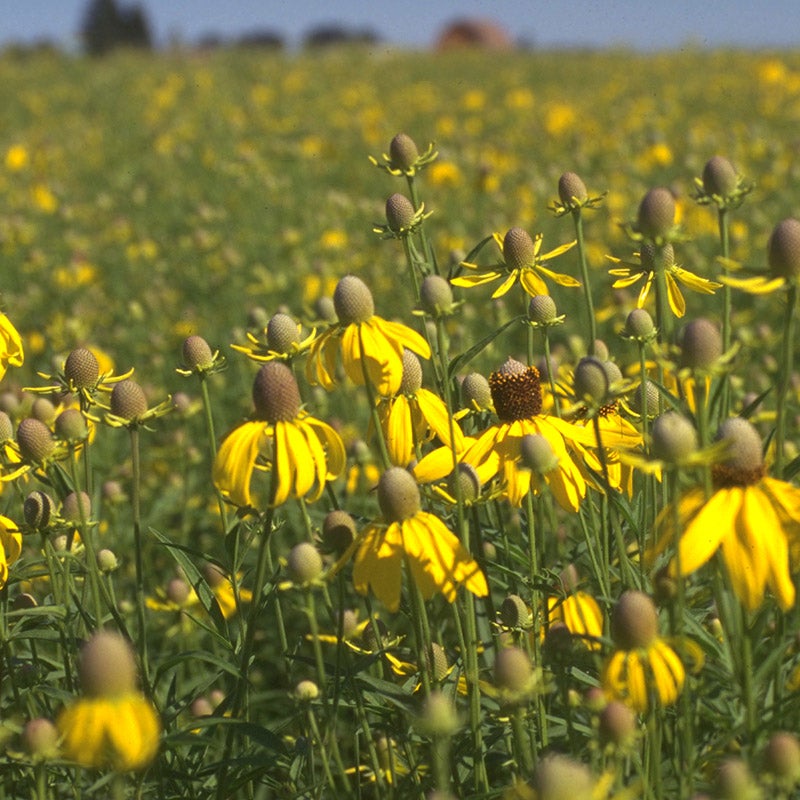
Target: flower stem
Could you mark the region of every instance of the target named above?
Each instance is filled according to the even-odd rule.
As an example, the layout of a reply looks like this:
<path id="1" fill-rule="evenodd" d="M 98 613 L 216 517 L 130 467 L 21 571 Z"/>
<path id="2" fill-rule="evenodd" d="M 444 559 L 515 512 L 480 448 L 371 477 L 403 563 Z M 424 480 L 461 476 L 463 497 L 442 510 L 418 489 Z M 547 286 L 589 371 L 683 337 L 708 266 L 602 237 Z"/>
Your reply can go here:
<path id="1" fill-rule="evenodd" d="M 793 360 L 795 325 L 795 312 L 797 304 L 797 287 L 796 283 L 790 283 L 787 296 L 787 302 L 784 321 L 782 357 L 777 403 L 777 412 L 775 442 L 775 474 L 779 479 L 783 479 L 786 428 L 787 408 L 787 403 L 793 367 Z"/>
<path id="2" fill-rule="evenodd" d="M 580 206 L 572 210 L 572 216 L 575 228 L 583 288 L 583 293 L 585 301 L 589 327 L 589 338 L 588 355 L 594 355 L 595 347 L 595 342 L 597 338 L 596 325 L 596 318 L 594 309 L 585 248 L 582 216 Z"/>

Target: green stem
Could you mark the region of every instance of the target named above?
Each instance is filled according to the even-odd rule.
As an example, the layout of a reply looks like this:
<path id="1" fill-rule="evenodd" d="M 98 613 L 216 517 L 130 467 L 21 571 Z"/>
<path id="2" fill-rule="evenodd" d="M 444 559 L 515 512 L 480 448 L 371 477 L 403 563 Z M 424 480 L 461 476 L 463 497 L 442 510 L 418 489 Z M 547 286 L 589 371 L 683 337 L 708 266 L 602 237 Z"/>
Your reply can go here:
<path id="1" fill-rule="evenodd" d="M 731 347 L 732 313 L 732 288 L 726 284 L 722 287 L 723 301 L 722 333 L 723 347 L 723 353 L 727 353 Z M 718 210 L 718 222 L 722 257 L 726 264 L 730 256 L 730 242 L 728 209 L 721 206 Z M 721 419 L 726 419 L 729 413 L 730 405 L 730 386 L 729 375 L 725 373 L 721 402 Z"/>
<path id="2" fill-rule="evenodd" d="M 586 255 L 581 208 L 577 207 L 572 211 L 572 215 L 575 227 L 580 266 L 583 285 L 583 293 L 585 301 L 589 327 L 589 340 L 588 355 L 594 355 L 597 336 L 596 327 L 596 318 L 593 303 Z"/>
<path id="3" fill-rule="evenodd" d="M 793 360 L 795 325 L 795 314 L 798 293 L 796 284 L 792 281 L 789 285 L 783 330 L 783 336 L 782 359 L 777 402 L 777 411 L 775 445 L 775 474 L 779 479 L 783 479 L 787 412 L 787 404 L 793 367 Z"/>
<path id="4" fill-rule="evenodd" d="M 139 639 L 138 644 L 141 663 L 143 683 L 148 689 L 148 693 L 151 689 L 145 607 L 143 541 L 141 523 L 141 471 L 139 437 L 139 429 L 137 425 L 131 425 L 129 429 L 130 436 L 132 471 L 132 494 L 131 498 L 133 515 L 133 524 L 135 559 L 137 606 L 138 634 Z"/>

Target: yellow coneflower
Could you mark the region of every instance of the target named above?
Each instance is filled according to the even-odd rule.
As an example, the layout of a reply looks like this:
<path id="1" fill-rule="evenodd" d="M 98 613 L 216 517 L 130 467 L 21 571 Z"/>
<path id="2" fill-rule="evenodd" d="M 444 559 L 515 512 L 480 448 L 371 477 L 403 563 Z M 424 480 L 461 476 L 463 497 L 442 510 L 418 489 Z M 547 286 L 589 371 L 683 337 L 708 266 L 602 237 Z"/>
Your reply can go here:
<path id="1" fill-rule="evenodd" d="M 795 589 L 791 576 L 791 564 L 800 563 L 800 489 L 766 475 L 760 436 L 752 425 L 742 418 L 732 418 L 722 424 L 717 439 L 729 445 L 724 460 L 712 467 L 714 493 L 707 500 L 704 489 L 697 487 L 678 501 L 679 533 L 678 552 L 670 563 L 670 572 L 674 577 L 690 575 L 701 567 L 720 551 L 734 591 L 748 610 L 755 610 L 762 604 L 766 588 L 772 591 L 781 609 L 788 610 L 795 603 Z M 673 508 L 667 507 L 660 518 L 663 533 L 649 557 L 651 561 L 677 539 L 673 524 Z"/>
<path id="2" fill-rule="evenodd" d="M 538 370 L 509 358 L 500 370 L 491 374 L 489 384 L 494 405 L 499 421 L 477 437 L 458 458 L 477 469 L 484 483 L 499 473 L 505 480 L 504 489 L 511 503 L 518 506 L 531 486 L 532 472 L 521 464 L 522 439 L 528 435 L 538 435 L 544 438 L 550 446 L 556 460 L 555 468 L 547 472 L 547 481 L 556 499 L 563 508 L 576 511 L 586 492 L 586 483 L 580 471 L 573 461 L 567 443 L 580 442 L 587 446 L 595 445 L 595 437 L 590 431 L 560 419 L 542 413 L 542 396 Z M 442 458 L 422 461 L 414 470 L 420 482 L 428 482 L 442 476 L 431 475 L 429 467 L 442 467 Z"/>
<path id="3" fill-rule="evenodd" d="M 144 768 L 152 761 L 158 750 L 161 726 L 155 707 L 136 689 L 136 668 L 133 654 L 126 640 L 118 634 L 107 631 L 98 631 L 85 645 L 81 654 L 79 673 L 83 697 L 65 708 L 58 717 L 56 724 L 62 739 L 62 750 L 65 757 L 85 767 L 126 771 Z"/>
<path id="4" fill-rule="evenodd" d="M 612 285 L 614 289 L 630 287 L 645 278 L 637 299 L 637 308 L 644 307 L 656 274 L 656 269 L 663 268 L 665 273 L 669 306 L 675 317 L 682 318 L 685 313 L 686 305 L 680 286 L 702 294 L 713 295 L 716 289 L 721 288 L 722 284 L 699 276 L 694 273 L 675 264 L 672 244 L 666 243 L 658 255 L 655 247 L 648 243 L 643 243 L 640 253 L 633 254 L 640 258 L 640 263 L 629 262 L 610 256 L 606 256 L 610 261 L 621 266 L 609 270 L 609 274 L 617 279 Z M 656 265 L 656 257 L 662 259 L 663 265 Z"/>
<path id="5" fill-rule="evenodd" d="M 614 608 L 611 620 L 611 633 L 616 649 L 604 666 L 601 681 L 603 689 L 614 699 L 623 701 L 642 714 L 653 704 L 664 706 L 675 703 L 683 687 L 685 679 L 685 669 L 677 654 L 658 634 L 658 615 L 654 604 L 649 596 L 641 592 L 632 590 L 624 593 Z"/>
<path id="6" fill-rule="evenodd" d="M 418 447 L 436 436 L 449 448 L 454 441 L 457 452 L 463 449 L 463 435 L 457 422 L 451 421 L 444 403 L 436 394 L 422 387 L 422 369 L 419 361 L 413 353 L 405 349 L 403 356 L 403 379 L 398 394 L 379 400 L 378 412 L 391 463 L 396 466 L 407 467 L 416 456 Z"/>
<path id="7" fill-rule="evenodd" d="M 478 286 L 504 278 L 500 286 L 494 291 L 492 298 L 502 297 L 518 282 L 530 297 L 549 294 L 544 278 L 548 278 L 558 284 L 567 287 L 580 287 L 580 282 L 570 276 L 555 272 L 543 266 L 544 262 L 552 259 L 566 252 L 576 245 L 577 241 L 572 241 L 543 254 L 541 250 L 543 237 L 541 233 L 533 238 L 520 227 L 511 227 L 502 238 L 499 233 L 494 233 L 493 238 L 501 254 L 501 262 L 484 267 L 468 262 L 462 262 L 461 266 L 474 270 L 474 274 L 461 275 L 452 279 L 451 283 L 456 286 L 467 287 Z"/>
<path id="8" fill-rule="evenodd" d="M 345 468 L 345 449 L 340 437 L 332 427 L 302 411 L 298 385 L 290 369 L 277 360 L 262 366 L 255 378 L 253 388 L 255 419 L 244 423 L 232 431 L 222 443 L 214 463 L 213 480 L 223 496 L 239 507 L 252 507 L 251 480 L 259 458 L 265 457 L 262 463 L 274 476 L 272 503 L 279 506 L 290 497 L 317 499 L 322 493 L 328 480 L 334 480 Z"/>
<path id="9" fill-rule="evenodd" d="M 402 355 L 405 348 L 424 358 L 430 358 L 430 348 L 422 336 L 401 323 L 388 321 L 375 314 L 373 297 L 368 287 L 357 276 L 349 275 L 341 279 L 337 285 L 333 299 L 338 321 L 312 343 L 306 375 L 312 383 L 318 383 L 329 390 L 333 387 L 337 355 L 341 354 L 342 364 L 347 377 L 357 385 L 364 385 L 367 380 L 380 395 L 389 396 L 398 393 L 402 380 Z"/>
<path id="10" fill-rule="evenodd" d="M 403 563 L 407 564 L 423 598 L 430 599 L 439 591 L 450 603 L 455 600 L 460 584 L 479 597 L 487 596 L 488 590 L 486 579 L 480 568 L 458 539 L 437 516 L 422 510 L 419 489 L 415 478 L 403 468 L 392 467 L 382 475 L 377 488 L 378 500 L 384 520 L 369 523 L 340 561 L 341 565 L 355 552 L 353 578 L 356 590 L 363 595 L 371 590 L 391 612 L 397 611 L 400 603 Z"/>

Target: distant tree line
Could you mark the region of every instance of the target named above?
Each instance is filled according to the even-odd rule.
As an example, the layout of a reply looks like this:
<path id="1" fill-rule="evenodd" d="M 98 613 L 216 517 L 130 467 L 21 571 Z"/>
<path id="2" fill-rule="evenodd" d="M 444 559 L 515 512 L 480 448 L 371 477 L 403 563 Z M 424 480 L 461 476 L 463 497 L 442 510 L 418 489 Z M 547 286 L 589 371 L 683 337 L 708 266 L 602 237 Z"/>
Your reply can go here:
<path id="1" fill-rule="evenodd" d="M 101 56 L 120 46 L 149 49 L 153 46 L 148 20 L 142 6 L 136 5 L 121 7 L 113 0 L 90 0 L 86 9 L 81 31 L 81 36 L 87 53 L 94 56 Z"/>
<path id="2" fill-rule="evenodd" d="M 130 47 L 151 49 L 153 45 L 151 30 L 144 8 L 138 4 L 123 6 L 112 0 L 89 0 L 84 13 L 80 34 L 86 52 L 94 56 L 102 56 L 119 47 Z M 373 44 L 380 41 L 378 34 L 369 29 L 352 29 L 333 23 L 316 26 L 305 35 L 303 45 L 309 49 L 343 44 Z M 286 45 L 283 36 L 275 31 L 266 29 L 254 29 L 233 40 L 213 34 L 202 37 L 196 45 L 205 48 L 223 46 L 236 46 L 281 49 Z"/>

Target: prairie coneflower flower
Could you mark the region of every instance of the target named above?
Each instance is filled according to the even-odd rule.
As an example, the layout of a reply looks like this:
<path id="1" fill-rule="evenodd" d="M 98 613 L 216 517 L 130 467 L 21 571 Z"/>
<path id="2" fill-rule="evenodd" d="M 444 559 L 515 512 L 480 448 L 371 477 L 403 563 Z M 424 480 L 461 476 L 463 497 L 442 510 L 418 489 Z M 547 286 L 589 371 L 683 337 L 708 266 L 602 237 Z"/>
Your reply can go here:
<path id="1" fill-rule="evenodd" d="M 457 451 L 463 450 L 463 435 L 457 422 L 451 421 L 444 403 L 436 394 L 422 387 L 422 368 L 416 356 L 408 350 L 403 351 L 403 377 L 399 393 L 392 397 L 379 400 L 378 412 L 391 462 L 396 466 L 407 467 L 416 456 L 418 447 L 436 435 L 448 448 L 453 440 Z"/>
<path id="2" fill-rule="evenodd" d="M 266 362 L 274 360 L 290 361 L 308 350 L 317 335 L 315 327 L 306 337 L 303 337 L 302 326 L 287 314 L 280 312 L 272 316 L 259 337 L 248 331 L 246 334 L 248 345 L 231 345 L 232 349 L 243 353 L 249 358 L 257 362 Z"/>
<path id="3" fill-rule="evenodd" d="M 678 502 L 679 540 L 677 555 L 671 561 L 669 569 L 672 577 L 685 576 L 696 571 L 720 551 L 734 591 L 748 610 L 756 610 L 761 604 L 767 587 L 772 591 L 781 610 L 789 610 L 795 603 L 795 588 L 791 578 L 791 564 L 800 562 L 800 490 L 790 484 L 767 476 L 762 454 L 761 439 L 754 427 L 742 418 L 731 418 L 721 425 L 717 438 L 728 445 L 725 459 L 711 467 L 714 492 L 708 500 L 702 487 L 692 490 Z M 673 508 L 668 506 L 661 515 L 662 534 L 650 559 L 662 552 L 677 538 L 673 526 Z"/>
<path id="4" fill-rule="evenodd" d="M 626 591 L 613 609 L 611 620 L 611 633 L 616 649 L 604 667 L 601 679 L 603 689 L 614 699 L 623 701 L 639 712 L 644 713 L 654 704 L 663 706 L 675 703 L 685 682 L 685 669 L 677 654 L 658 634 L 658 620 L 655 605 L 649 596 L 639 591 Z"/>
<path id="5" fill-rule="evenodd" d="M 273 475 L 271 504 L 280 505 L 290 497 L 317 499 L 322 493 L 328 480 L 334 479 L 344 471 L 345 461 L 344 445 L 336 431 L 327 424 L 302 411 L 298 385 L 290 369 L 281 362 L 273 361 L 262 366 L 256 376 L 252 392 L 256 418 L 242 424 L 231 432 L 221 444 L 214 463 L 213 480 L 223 496 L 239 507 L 251 507 L 251 478 L 256 467 L 270 471 Z"/>
<path id="6" fill-rule="evenodd" d="M 548 627 L 558 622 L 563 623 L 572 635 L 580 639 L 591 650 L 599 649 L 603 626 L 603 614 L 596 600 L 588 593 L 578 588 L 579 578 L 574 565 L 570 565 L 560 574 L 559 591 L 555 594 L 549 595 L 547 599 L 547 617 Z"/>
<path id="7" fill-rule="evenodd" d="M 422 510 L 419 489 L 415 478 L 403 468 L 392 467 L 382 475 L 377 488 L 378 501 L 383 515 L 383 521 L 370 523 L 339 562 L 343 563 L 355 550 L 353 580 L 356 590 L 363 595 L 371 590 L 391 612 L 397 612 L 400 602 L 402 567 L 406 563 L 423 597 L 427 600 L 439 591 L 450 603 L 455 600 L 458 586 L 462 585 L 477 596 L 484 597 L 488 592 L 487 582 L 480 568 L 458 539 L 437 516 Z"/>
<path id="8" fill-rule="evenodd" d="M 555 469 L 546 470 L 547 482 L 560 505 L 567 510 L 577 510 L 586 490 L 585 481 L 568 450 L 568 442 L 579 441 L 590 447 L 595 443 L 594 435 L 589 431 L 557 418 L 542 414 L 542 393 L 537 368 L 509 358 L 501 369 L 491 374 L 489 384 L 494 407 L 499 420 L 476 438 L 459 457 L 460 461 L 471 465 L 479 472 L 483 483 L 500 474 L 505 482 L 505 491 L 511 503 L 519 506 L 532 484 L 533 471 L 521 464 L 522 440 L 527 435 L 539 435 L 547 441 L 556 461 Z M 415 473 L 421 482 L 429 482 L 443 476 L 430 474 L 428 466 L 441 467 L 442 458 L 426 457 L 415 469 Z"/>
<path id="9" fill-rule="evenodd" d="M 768 270 L 760 274 L 742 278 L 727 276 L 722 277 L 723 282 L 729 286 L 743 290 L 751 294 L 766 294 L 788 288 L 790 284 L 797 284 L 800 279 L 800 220 L 788 218 L 778 223 L 773 230 L 767 243 L 768 259 Z"/>
<path id="10" fill-rule="evenodd" d="M 155 707 L 136 689 L 136 668 L 133 654 L 126 640 L 120 634 L 99 630 L 85 645 L 81 654 L 79 673 L 83 697 L 64 709 L 57 718 L 56 724 L 62 739 L 62 750 L 65 757 L 87 768 L 108 768 L 118 771 L 136 770 L 146 767 L 154 758 L 158 749 L 161 726 Z"/>
<path id="11" fill-rule="evenodd" d="M 25 391 L 46 394 L 62 393 L 76 396 L 82 411 L 88 411 L 94 404 L 106 408 L 108 402 L 99 399 L 101 393 L 110 393 L 115 384 L 130 378 L 133 373 L 133 368 L 121 375 L 115 376 L 113 372 L 113 364 L 108 356 L 96 348 L 79 347 L 72 350 L 65 359 L 61 371 L 53 375 L 37 373 L 41 378 L 54 383 L 43 387 L 26 387 Z"/>
<path id="12" fill-rule="evenodd" d="M 681 286 L 702 294 L 713 295 L 716 289 L 721 288 L 722 284 L 699 276 L 675 264 L 673 246 L 667 242 L 660 250 L 646 241 L 642 246 L 640 252 L 633 255 L 640 257 L 640 263 L 629 262 L 610 256 L 606 256 L 610 261 L 621 266 L 609 270 L 609 274 L 617 278 L 611 287 L 615 289 L 629 287 L 644 279 L 637 300 L 637 308 L 643 308 L 649 295 L 657 270 L 663 269 L 665 273 L 669 306 L 674 316 L 680 318 L 684 316 L 686 307 L 685 300 L 681 291 Z"/>
<path id="13" fill-rule="evenodd" d="M 502 297 L 518 282 L 530 297 L 549 293 L 544 278 L 548 278 L 561 286 L 580 287 L 580 282 L 570 276 L 555 272 L 543 266 L 543 263 L 564 253 L 576 245 L 575 241 L 562 245 L 546 253 L 541 253 L 543 234 L 538 234 L 532 239 L 528 233 L 519 227 L 512 227 L 502 238 L 499 233 L 493 233 L 493 238 L 501 254 L 501 262 L 484 267 L 468 262 L 462 262 L 461 266 L 477 272 L 452 278 L 451 283 L 456 286 L 467 287 L 478 286 L 504 278 L 500 286 L 494 291 L 492 298 Z"/>
<path id="14" fill-rule="evenodd" d="M 342 365 L 347 376 L 357 385 L 364 385 L 367 381 L 380 394 L 386 396 L 396 394 L 400 389 L 403 369 L 402 356 L 405 348 L 424 358 L 430 358 L 430 348 L 422 336 L 401 323 L 387 321 L 375 314 L 373 297 L 367 286 L 356 276 L 350 275 L 340 279 L 333 297 L 338 322 L 318 337 L 311 346 L 307 372 L 309 380 L 320 384 L 329 391 L 333 386 L 337 355 L 341 353 Z"/>

